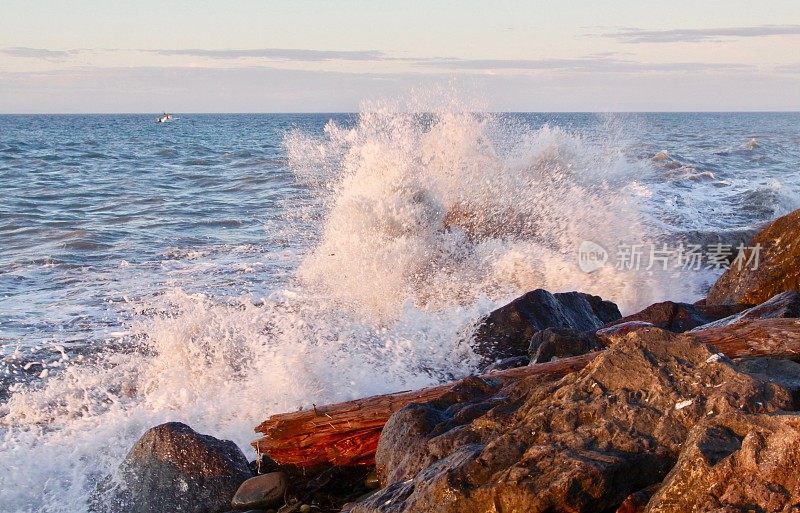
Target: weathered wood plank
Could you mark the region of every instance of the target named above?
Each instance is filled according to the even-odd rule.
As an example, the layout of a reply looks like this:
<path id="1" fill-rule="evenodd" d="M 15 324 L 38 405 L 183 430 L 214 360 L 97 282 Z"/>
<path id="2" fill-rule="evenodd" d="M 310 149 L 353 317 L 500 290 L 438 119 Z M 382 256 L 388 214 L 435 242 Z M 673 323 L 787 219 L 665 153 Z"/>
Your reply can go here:
<path id="1" fill-rule="evenodd" d="M 374 456 L 381 430 L 391 415 L 407 404 L 426 402 L 440 398 L 454 387 L 454 382 L 420 390 L 381 395 L 289 413 L 273 415 L 255 429 L 265 436 L 252 443 L 259 453 L 265 453 L 279 463 L 307 467 L 323 464 L 346 465 L 370 464 L 374 462 Z M 732 325 L 695 330 L 681 335 L 715 347 L 719 351 L 732 358 L 748 356 L 765 356 L 800 357 L 800 319 L 757 319 L 743 321 Z M 555 380 L 583 368 L 600 353 L 597 352 L 546 363 L 495 372 L 482 377 L 507 382 L 534 376 L 544 380 Z M 622 325 L 615 330 L 623 335 L 627 330 Z M 612 335 L 605 338 L 606 342 L 613 343 Z M 628 329 L 641 328 L 639 324 Z"/>

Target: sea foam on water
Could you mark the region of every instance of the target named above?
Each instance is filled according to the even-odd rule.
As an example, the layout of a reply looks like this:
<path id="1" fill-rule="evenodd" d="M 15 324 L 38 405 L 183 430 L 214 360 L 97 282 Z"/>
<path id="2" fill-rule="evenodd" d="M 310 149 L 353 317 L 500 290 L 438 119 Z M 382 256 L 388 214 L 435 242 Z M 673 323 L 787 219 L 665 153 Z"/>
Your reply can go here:
<path id="1" fill-rule="evenodd" d="M 319 234 L 297 234 L 315 241 L 303 254 L 294 278 L 256 304 L 248 298 L 223 302 L 174 288 L 128 305 L 136 312 L 124 348 L 106 351 L 56 372 L 40 384 L 16 391 L 0 409 L 0 511 L 81 512 L 97 480 L 111 473 L 146 427 L 177 419 L 204 433 L 234 440 L 252 457 L 247 445 L 254 436 L 253 427 L 270 414 L 367 395 L 424 386 L 472 373 L 478 361 L 468 343 L 473 324 L 496 306 L 534 288 L 600 294 L 628 311 L 673 294 L 668 277 L 617 270 L 608 265 L 588 274 L 578 267 L 577 250 L 586 239 L 611 251 L 620 239 L 645 240 L 651 234 L 639 206 L 649 192 L 636 178 L 647 163 L 631 162 L 614 140 L 592 141 L 556 126 L 533 128 L 506 116 L 442 108 L 421 114 L 386 108 L 369 108 L 351 128 L 329 123 L 320 137 L 294 131 L 285 138 L 286 152 L 296 175 L 318 193 Z"/>

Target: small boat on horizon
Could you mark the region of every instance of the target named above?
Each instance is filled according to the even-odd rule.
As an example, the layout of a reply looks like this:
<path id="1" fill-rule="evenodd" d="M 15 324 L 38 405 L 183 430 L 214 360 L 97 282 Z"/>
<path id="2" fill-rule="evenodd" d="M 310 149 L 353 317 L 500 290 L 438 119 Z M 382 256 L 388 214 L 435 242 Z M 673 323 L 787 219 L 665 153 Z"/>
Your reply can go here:
<path id="1" fill-rule="evenodd" d="M 157 124 L 158 123 L 165 123 L 172 120 L 173 116 L 172 115 L 167 113 L 164 113 L 156 119 Z"/>

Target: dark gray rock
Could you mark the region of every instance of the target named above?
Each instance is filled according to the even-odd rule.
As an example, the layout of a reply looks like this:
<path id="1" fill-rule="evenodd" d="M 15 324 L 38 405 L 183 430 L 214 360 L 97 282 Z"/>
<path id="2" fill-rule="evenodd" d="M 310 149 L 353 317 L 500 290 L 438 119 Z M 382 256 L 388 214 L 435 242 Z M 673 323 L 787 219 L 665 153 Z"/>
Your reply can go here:
<path id="1" fill-rule="evenodd" d="M 282 503 L 288 487 L 288 478 L 286 474 L 282 472 L 273 472 L 254 477 L 243 482 L 236 492 L 230 504 L 236 509 L 268 508 Z"/>
<path id="2" fill-rule="evenodd" d="M 527 355 L 531 339 L 536 332 L 549 328 L 571 329 L 578 331 L 592 331 L 622 317 L 616 305 L 597 296 L 577 292 L 559 293 L 554 294 L 542 289 L 537 289 L 492 312 L 478 324 L 474 336 L 474 349 L 487 363 L 506 358 Z"/>
<path id="3" fill-rule="evenodd" d="M 499 360 L 483 368 L 480 373 L 484 374 L 519 367 L 523 367 L 529 365 L 531 359 L 527 356 L 519 356 L 517 357 L 512 357 Z"/>
<path id="4" fill-rule="evenodd" d="M 230 501 L 240 484 L 252 476 L 246 458 L 234 443 L 198 433 L 185 424 L 174 422 L 160 425 L 148 430 L 134 446 L 120 466 L 115 475 L 99 484 L 90 501 L 91 510 L 100 513 L 161 513 L 167 511 L 179 511 L 183 513 L 220 513 L 230 509 Z"/>
<path id="5" fill-rule="evenodd" d="M 593 332 L 579 332 L 574 330 L 549 328 L 535 334 L 532 338 L 529 348 L 530 364 L 542 363 L 551 361 L 555 358 L 560 358 L 576 356 L 603 349 L 605 346 Z"/>

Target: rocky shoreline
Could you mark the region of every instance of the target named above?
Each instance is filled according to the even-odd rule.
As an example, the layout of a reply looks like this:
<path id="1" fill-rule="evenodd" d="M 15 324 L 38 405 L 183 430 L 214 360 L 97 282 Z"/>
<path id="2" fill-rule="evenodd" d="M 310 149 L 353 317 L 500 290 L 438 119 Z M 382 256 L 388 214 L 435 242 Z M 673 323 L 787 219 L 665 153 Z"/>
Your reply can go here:
<path id="1" fill-rule="evenodd" d="M 190 512 L 195 513 L 348 511 L 353 513 L 614 512 L 800 512 L 800 350 L 800 242 L 800 209 L 771 223 L 752 240 L 763 248 L 757 270 L 732 265 L 712 287 L 707 298 L 694 304 L 661 302 L 623 319 L 614 303 L 589 294 L 534 291 L 491 313 L 477 328 L 473 346 L 484 362 L 484 374 L 460 381 L 435 398 L 398 407 L 378 432 L 377 446 L 360 446 L 356 466 L 317 461 L 312 464 L 278 462 L 277 451 L 250 463 L 235 444 L 197 433 L 184 424 L 170 423 L 151 428 L 132 449 L 114 476 L 98 484 L 90 502 L 92 511 L 121 513 Z M 584 365 L 556 380 L 519 372 L 514 379 L 493 379 L 505 369 L 542 364 L 592 354 Z M 764 351 L 742 351 L 732 360 L 714 347 L 714 340 L 738 340 L 748 347 L 764 347 Z"/>

